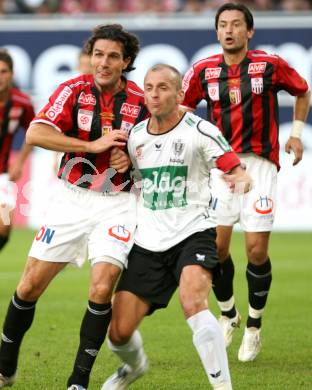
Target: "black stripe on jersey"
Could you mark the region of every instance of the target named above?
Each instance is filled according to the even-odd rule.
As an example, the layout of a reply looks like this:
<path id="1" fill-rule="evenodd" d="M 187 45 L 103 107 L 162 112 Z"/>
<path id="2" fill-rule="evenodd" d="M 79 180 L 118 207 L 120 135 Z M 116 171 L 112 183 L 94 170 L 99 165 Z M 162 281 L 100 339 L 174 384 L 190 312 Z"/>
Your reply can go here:
<path id="1" fill-rule="evenodd" d="M 200 71 L 199 75 L 200 83 L 202 87 L 202 91 L 204 92 L 204 98 L 207 104 L 207 120 L 214 124 L 216 123 L 216 122 L 213 116 L 213 110 L 212 106 L 211 101 L 208 94 L 208 83 L 206 79 L 205 78 L 205 72 L 206 68 L 205 67 Z"/>
<path id="2" fill-rule="evenodd" d="M 200 130 L 200 125 L 203 121 L 204 120 L 200 120 L 197 124 L 196 128 L 201 134 L 213 140 L 224 152 L 228 152 L 230 150 L 226 148 L 225 148 L 219 140 L 214 137 L 210 134 L 201 129 Z"/>
<path id="3" fill-rule="evenodd" d="M 228 66 L 224 63 L 218 64 L 222 69 L 219 79 L 219 92 L 220 96 L 221 114 L 221 120 L 222 132 L 226 140 L 231 144 L 232 138 L 231 115 L 231 108 L 230 110 L 231 105 L 230 101 L 228 83 Z"/>
<path id="4" fill-rule="evenodd" d="M 2 146 L 3 141 L 8 131 L 9 117 L 9 113 L 12 107 L 12 102 L 10 99 L 6 104 L 4 108 L 3 117 L 2 123 L 0 131 L 0 140 L 1 144 L 0 146 Z"/>
<path id="5" fill-rule="evenodd" d="M 241 144 L 242 146 L 242 153 L 250 152 L 252 149 L 251 145 L 251 141 L 253 133 L 253 123 L 252 102 L 251 79 L 250 75 L 248 73 L 248 69 L 249 63 L 251 63 L 250 59 L 246 57 L 243 61 L 241 65 L 241 70 L 240 75 L 241 73 L 240 81 L 241 85 L 242 111 L 242 140 Z"/>
<path id="6" fill-rule="evenodd" d="M 139 104 L 140 110 L 140 112 L 138 116 L 135 121 L 135 125 L 142 121 L 146 119 L 146 116 L 148 112 L 147 108 L 141 103 Z"/>
<path id="7" fill-rule="evenodd" d="M 123 116 L 122 117 L 121 110 L 122 104 L 126 102 L 127 98 L 127 95 L 125 91 L 120 91 L 120 92 L 116 94 L 114 98 L 113 111 L 114 116 L 113 125 L 113 129 L 120 129 Z"/>
<path id="8" fill-rule="evenodd" d="M 263 113 L 262 116 L 262 132 L 261 137 L 262 147 L 262 151 L 261 155 L 266 158 L 269 158 L 270 153 L 272 149 L 272 146 L 270 140 L 270 119 L 272 107 L 270 103 L 270 95 L 265 92 L 263 93 L 262 106 Z M 272 83 L 272 75 L 274 72 L 273 65 L 267 61 L 266 69 L 263 78 L 265 84 L 264 87 L 264 91 L 267 91 L 268 91 Z M 278 112 L 276 112 L 278 109 L 277 101 L 277 97 L 275 97 L 275 110 L 274 115 L 278 117 Z"/>
<path id="9" fill-rule="evenodd" d="M 1 157 L 2 168 L 1 168 L 3 172 L 7 170 L 9 157 L 10 153 L 10 149 L 6 150 L 3 150 L 3 143 L 6 137 L 8 132 L 9 118 L 9 113 L 13 105 L 11 100 L 9 100 L 6 104 L 4 109 L 2 125 L 0 131 L 0 148 L 2 156 Z"/>

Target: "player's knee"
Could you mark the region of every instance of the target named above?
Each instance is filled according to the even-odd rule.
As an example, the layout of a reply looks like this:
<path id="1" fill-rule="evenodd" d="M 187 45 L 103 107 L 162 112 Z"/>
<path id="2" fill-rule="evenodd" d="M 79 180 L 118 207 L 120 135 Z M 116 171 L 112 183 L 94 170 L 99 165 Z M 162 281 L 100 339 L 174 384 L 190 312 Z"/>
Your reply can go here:
<path id="1" fill-rule="evenodd" d="M 101 281 L 97 281 L 99 282 L 93 283 L 90 287 L 90 298 L 92 301 L 106 303 L 111 301 L 112 295 L 112 285 Z"/>
<path id="2" fill-rule="evenodd" d="M 112 321 L 110 325 L 109 334 L 109 338 L 113 345 L 123 345 L 127 343 L 129 341 L 134 330 L 129 328 L 126 323 L 122 323 L 122 321 L 115 321 L 117 322 Z"/>
<path id="3" fill-rule="evenodd" d="M 180 296 L 180 299 L 183 311 L 186 318 L 187 318 L 199 312 L 208 308 L 208 302 L 206 293 L 205 295 L 200 291 L 195 291 L 193 292 L 185 293 Z"/>
<path id="4" fill-rule="evenodd" d="M 249 262 L 256 265 L 261 265 L 267 261 L 268 256 L 267 249 L 262 247 L 259 245 L 255 245 L 247 247 L 247 257 Z"/>
<path id="5" fill-rule="evenodd" d="M 36 301 L 40 296 L 42 292 L 42 288 L 41 287 L 37 282 L 35 278 L 31 278 L 27 277 L 27 279 L 22 279 L 19 284 L 17 288 L 17 294 L 20 299 L 27 301 Z"/>
<path id="6" fill-rule="evenodd" d="M 0 250 L 4 249 L 3 248 L 7 243 L 9 239 L 9 236 L 1 235 L 0 236 Z"/>

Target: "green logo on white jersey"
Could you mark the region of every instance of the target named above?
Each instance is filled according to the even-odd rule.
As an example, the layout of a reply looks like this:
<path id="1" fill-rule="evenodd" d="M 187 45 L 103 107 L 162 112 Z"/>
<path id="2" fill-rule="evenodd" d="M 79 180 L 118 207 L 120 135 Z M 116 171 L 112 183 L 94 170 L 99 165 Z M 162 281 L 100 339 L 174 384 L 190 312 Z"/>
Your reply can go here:
<path id="1" fill-rule="evenodd" d="M 148 168 L 142 169 L 140 170 L 142 177 L 142 188 L 144 203 L 144 207 L 154 210 L 162 210 L 164 209 L 182 207 L 187 205 L 186 194 L 187 166 L 164 166 L 166 167 Z"/>
<path id="2" fill-rule="evenodd" d="M 193 126 L 196 124 L 196 121 L 190 117 L 188 117 L 185 121 L 188 125 Z"/>

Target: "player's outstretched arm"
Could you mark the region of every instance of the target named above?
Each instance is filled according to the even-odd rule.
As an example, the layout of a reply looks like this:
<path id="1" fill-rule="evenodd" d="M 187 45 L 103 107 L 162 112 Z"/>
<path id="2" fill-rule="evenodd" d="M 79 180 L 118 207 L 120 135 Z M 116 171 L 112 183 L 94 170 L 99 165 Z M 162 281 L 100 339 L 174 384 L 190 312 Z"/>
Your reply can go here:
<path id="1" fill-rule="evenodd" d="M 103 152 L 115 146 L 124 147 L 128 137 L 126 132 L 118 130 L 111 132 L 104 136 L 103 136 L 96 140 L 90 142 L 67 136 L 49 125 L 41 123 L 34 123 L 28 128 L 26 135 L 26 144 L 33 146 L 39 146 L 46 149 L 63 152 L 73 152 L 96 153 Z"/>

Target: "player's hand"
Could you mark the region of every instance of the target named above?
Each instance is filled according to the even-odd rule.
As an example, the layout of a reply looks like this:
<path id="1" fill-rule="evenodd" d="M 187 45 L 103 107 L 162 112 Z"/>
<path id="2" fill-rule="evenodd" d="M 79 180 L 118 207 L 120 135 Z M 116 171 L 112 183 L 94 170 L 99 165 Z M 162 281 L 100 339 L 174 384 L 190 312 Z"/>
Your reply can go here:
<path id="1" fill-rule="evenodd" d="M 289 137 L 289 138 L 285 146 L 285 151 L 289 154 L 292 150 L 293 152 L 295 157 L 293 163 L 294 166 L 298 164 L 302 159 L 303 153 L 303 145 L 301 139 L 296 137 Z"/>
<path id="2" fill-rule="evenodd" d="M 131 161 L 128 155 L 124 151 L 117 147 L 113 147 L 111 151 L 109 163 L 109 166 L 113 168 L 119 173 L 125 173 L 129 168 L 131 164 Z"/>
<path id="3" fill-rule="evenodd" d="M 232 193 L 243 194 L 243 193 L 247 193 L 252 187 L 252 180 L 248 173 L 241 166 L 237 166 L 229 173 L 224 174 L 223 177 L 225 181 L 229 187 Z"/>
<path id="4" fill-rule="evenodd" d="M 125 147 L 128 137 L 128 136 L 127 132 L 120 130 L 114 130 L 94 141 L 89 142 L 88 148 L 88 152 L 93 153 L 100 153 L 106 151 L 111 148 L 114 147 Z"/>

